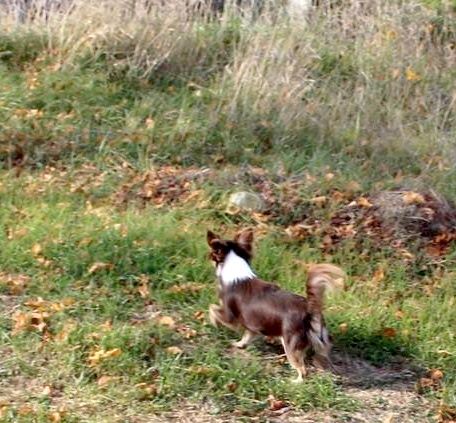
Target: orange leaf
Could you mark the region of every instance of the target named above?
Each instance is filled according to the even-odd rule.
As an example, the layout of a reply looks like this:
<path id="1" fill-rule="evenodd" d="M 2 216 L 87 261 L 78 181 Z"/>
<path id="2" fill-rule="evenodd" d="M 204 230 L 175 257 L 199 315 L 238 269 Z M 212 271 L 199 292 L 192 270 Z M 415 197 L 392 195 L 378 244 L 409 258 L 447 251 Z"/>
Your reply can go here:
<path id="1" fill-rule="evenodd" d="M 272 394 L 270 395 L 269 395 L 267 399 L 269 404 L 269 409 L 272 411 L 276 411 L 281 409 L 287 406 L 286 402 L 282 400 L 278 399 L 276 399 Z"/>
<path id="2" fill-rule="evenodd" d="M 406 78 L 409 81 L 418 81 L 422 79 L 420 75 L 410 67 L 408 67 L 405 72 Z"/>
<path id="3" fill-rule="evenodd" d="M 295 240 L 301 240 L 307 238 L 308 236 L 313 234 L 314 230 L 313 226 L 301 224 L 295 224 L 297 225 L 288 226 L 285 230 L 285 231 L 289 237 Z"/>
<path id="4" fill-rule="evenodd" d="M 429 371 L 429 375 L 431 379 L 437 381 L 442 379 L 444 375 L 442 371 L 438 369 L 432 369 Z"/>
<path id="5" fill-rule="evenodd" d="M 178 355 L 183 353 L 183 352 L 179 347 L 175 346 L 171 346 L 166 349 L 167 352 L 174 355 Z"/>
<path id="6" fill-rule="evenodd" d="M 341 323 L 339 326 L 339 331 L 342 333 L 346 333 L 348 330 L 348 324 L 346 323 Z"/>
<path id="7" fill-rule="evenodd" d="M 193 315 L 195 319 L 200 320 L 204 320 L 205 318 L 205 312 L 200 310 L 198 311 L 196 311 Z"/>
<path id="8" fill-rule="evenodd" d="M 13 314 L 12 319 L 14 323 L 12 334 L 14 335 L 20 332 L 29 330 L 36 329 L 41 332 L 45 329 L 46 325 L 45 319 L 50 316 L 48 313 L 40 312 L 34 312 L 30 313 L 26 312 L 17 311 Z"/>
<path id="9" fill-rule="evenodd" d="M 100 262 L 96 262 L 88 269 L 88 273 L 91 274 L 95 273 L 102 270 L 110 270 L 114 267 L 113 264 L 109 263 Z"/>
<path id="10" fill-rule="evenodd" d="M 53 423 L 60 423 L 62 421 L 62 417 L 60 413 L 56 411 L 51 413 L 48 416 L 49 421 Z"/>
<path id="11" fill-rule="evenodd" d="M 18 414 L 21 416 L 25 416 L 35 413 L 35 409 L 31 406 L 27 404 L 23 404 L 25 405 L 21 405 L 18 410 Z"/>
<path id="12" fill-rule="evenodd" d="M 97 383 L 98 386 L 101 387 L 105 386 L 119 379 L 118 377 L 104 375 L 98 378 Z"/>
<path id="13" fill-rule="evenodd" d="M 411 191 L 407 191 L 409 192 L 404 193 L 403 198 L 404 203 L 408 205 L 415 204 L 423 204 L 426 202 L 422 194 Z"/>
<path id="14" fill-rule="evenodd" d="M 31 249 L 32 255 L 35 257 L 41 255 L 43 250 L 42 251 L 42 246 L 39 244 L 34 244 Z"/>
<path id="15" fill-rule="evenodd" d="M 0 284 L 4 284 L 8 287 L 9 291 L 12 295 L 18 295 L 22 293 L 25 289 L 26 285 L 29 283 L 31 278 L 28 276 L 20 274 L 10 274 L 0 273 Z"/>
<path id="16" fill-rule="evenodd" d="M 172 317 L 168 316 L 163 316 L 158 319 L 158 323 L 161 325 L 169 327 L 170 329 L 174 329 L 176 327 L 176 323 L 174 319 Z"/>
<path id="17" fill-rule="evenodd" d="M 8 406 L 9 405 L 4 404 L 0 405 L 0 419 L 1 419 L 5 418 L 9 408 Z"/>
<path id="18" fill-rule="evenodd" d="M 142 298 L 146 298 L 148 297 L 150 293 L 147 284 L 143 284 L 138 287 L 138 291 L 140 295 Z"/>
<path id="19" fill-rule="evenodd" d="M 396 330 L 395 329 L 390 327 L 387 327 L 382 330 L 382 335 L 387 338 L 394 338 L 397 334 Z"/>
<path id="20" fill-rule="evenodd" d="M 183 336 L 185 339 L 189 339 L 194 337 L 197 335 L 197 331 L 193 329 L 188 327 L 188 326 L 183 325 L 178 327 L 178 332 L 183 335 Z"/>
<path id="21" fill-rule="evenodd" d="M 94 367 L 98 365 L 101 361 L 114 357 L 121 355 L 122 351 L 118 348 L 117 348 L 110 350 L 106 351 L 102 349 L 96 350 L 91 354 L 89 355 L 88 359 L 89 367 Z"/>
<path id="22" fill-rule="evenodd" d="M 398 319 L 403 319 L 405 314 L 404 313 L 402 310 L 397 310 L 395 313 L 395 317 Z"/>
<path id="23" fill-rule="evenodd" d="M 439 407 L 438 416 L 438 423 L 452 423 L 456 422 L 456 409 L 455 407 L 451 407 L 443 403 L 441 403 Z"/>
<path id="24" fill-rule="evenodd" d="M 359 197 L 356 202 L 359 207 L 367 208 L 371 208 L 373 205 L 367 198 L 363 197 Z"/>
<path id="25" fill-rule="evenodd" d="M 179 285 L 175 285 L 169 288 L 167 292 L 174 293 L 182 293 L 184 292 L 195 293 L 201 290 L 205 287 L 203 284 L 191 283 L 187 283 Z"/>
<path id="26" fill-rule="evenodd" d="M 318 207 L 322 207 L 326 204 L 328 200 L 326 196 L 318 196 L 311 199 L 310 198 L 310 202 L 318 206 Z"/>
<path id="27" fill-rule="evenodd" d="M 361 186 L 358 182 L 354 181 L 350 181 L 347 185 L 345 189 L 349 192 L 357 192 L 361 191 L 362 187 Z"/>
<path id="28" fill-rule="evenodd" d="M 383 268 L 381 267 L 379 267 L 374 273 L 372 279 L 372 283 L 373 281 L 376 285 L 377 284 L 385 278 L 385 273 Z"/>

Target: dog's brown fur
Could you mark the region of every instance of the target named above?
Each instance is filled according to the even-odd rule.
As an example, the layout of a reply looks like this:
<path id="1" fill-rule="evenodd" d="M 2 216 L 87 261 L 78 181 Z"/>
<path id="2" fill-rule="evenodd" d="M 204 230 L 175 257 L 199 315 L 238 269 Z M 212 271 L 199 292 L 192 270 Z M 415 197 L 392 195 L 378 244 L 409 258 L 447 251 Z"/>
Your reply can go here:
<path id="1" fill-rule="evenodd" d="M 242 349 L 257 336 L 280 337 L 289 362 L 298 371 L 298 382 L 307 374 L 304 361 L 305 351 L 310 347 L 314 352 L 318 364 L 324 363 L 331 365 L 329 355 L 331 344 L 322 313 L 323 307 L 323 295 L 326 288 L 342 286 L 345 273 L 336 266 L 328 264 L 311 265 L 307 282 L 307 298 L 283 290 L 278 286 L 257 278 L 250 269 L 249 265 L 252 255 L 253 232 L 248 230 L 238 234 L 233 240 L 224 240 L 209 230 L 206 238 L 211 249 L 210 257 L 216 265 L 219 282 L 218 290 L 220 305 L 211 305 L 209 311 L 210 320 L 216 326 L 220 324 L 235 330 L 244 328 L 245 332 L 240 341 L 233 344 Z M 239 279 L 234 277 L 237 267 L 240 273 Z M 225 267 L 231 266 L 232 270 Z"/>

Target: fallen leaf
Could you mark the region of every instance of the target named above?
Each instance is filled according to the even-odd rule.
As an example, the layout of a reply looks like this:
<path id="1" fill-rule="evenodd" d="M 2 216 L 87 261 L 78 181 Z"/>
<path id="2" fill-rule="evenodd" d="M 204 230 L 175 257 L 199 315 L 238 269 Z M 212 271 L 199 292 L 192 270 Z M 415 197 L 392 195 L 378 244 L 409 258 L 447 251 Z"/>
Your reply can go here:
<path id="1" fill-rule="evenodd" d="M 374 273 L 372 278 L 372 282 L 376 284 L 377 284 L 385 278 L 385 273 L 383 268 L 381 267 L 379 267 Z"/>
<path id="2" fill-rule="evenodd" d="M 194 337 L 197 336 L 197 331 L 187 326 L 183 325 L 178 327 L 178 332 L 183 335 L 183 336 L 185 339 L 189 339 Z"/>
<path id="3" fill-rule="evenodd" d="M 183 284 L 171 286 L 167 291 L 171 293 L 195 293 L 200 291 L 204 289 L 205 285 L 196 283 L 185 283 Z"/>
<path id="4" fill-rule="evenodd" d="M 286 227 L 285 231 L 290 238 L 296 240 L 300 240 L 304 239 L 308 237 L 313 233 L 314 229 L 312 226 L 308 225 L 300 224 L 295 224 L 297 225 L 293 225 Z"/>
<path id="5" fill-rule="evenodd" d="M 395 423 L 396 419 L 395 420 L 395 415 L 393 414 L 389 414 L 383 419 L 382 423 Z"/>
<path id="6" fill-rule="evenodd" d="M 196 311 L 193 315 L 194 318 L 198 320 L 200 320 L 200 321 L 205 319 L 205 312 L 200 310 L 198 311 Z"/>
<path id="7" fill-rule="evenodd" d="M 167 352 L 174 355 L 178 355 L 183 353 L 182 349 L 176 346 L 171 346 L 166 349 Z"/>
<path id="8" fill-rule="evenodd" d="M 117 348 L 115 348 L 110 350 L 106 351 L 102 349 L 96 350 L 91 353 L 88 358 L 89 367 L 94 367 L 98 365 L 102 361 L 110 358 L 117 357 L 122 353 L 121 349 Z"/>
<path id="9" fill-rule="evenodd" d="M 174 319 L 170 316 L 162 316 L 158 319 L 158 323 L 161 325 L 169 327 L 170 329 L 174 329 L 176 327 L 176 323 Z"/>
<path id="10" fill-rule="evenodd" d="M 332 237 L 328 234 L 324 236 L 322 240 L 321 248 L 325 249 L 325 250 L 330 248 L 333 244 L 333 242 Z"/>
<path id="11" fill-rule="evenodd" d="M 327 181 L 331 181 L 333 178 L 334 180 L 335 174 L 331 172 L 327 173 L 325 176 L 325 180 Z"/>
<path id="12" fill-rule="evenodd" d="M 423 196 L 419 193 L 411 191 L 407 191 L 409 192 L 404 193 L 403 198 L 404 203 L 408 205 L 415 204 L 424 204 L 425 200 Z"/>
<path id="13" fill-rule="evenodd" d="M 346 333 L 348 330 L 348 324 L 346 323 L 341 323 L 339 326 L 339 331 L 342 333 Z"/>
<path id="14" fill-rule="evenodd" d="M 34 244 L 31 249 L 31 252 L 34 257 L 41 255 L 43 250 L 41 245 L 39 244 Z"/>
<path id="15" fill-rule="evenodd" d="M 394 338 L 397 334 L 396 330 L 395 329 L 390 327 L 385 327 L 387 328 L 383 328 L 382 332 L 382 336 L 383 336 L 387 338 Z"/>
<path id="16" fill-rule="evenodd" d="M 0 419 L 1 419 L 5 418 L 7 413 L 9 409 L 9 406 L 7 405 L 0 405 Z"/>
<path id="17" fill-rule="evenodd" d="M 53 423 L 58 423 L 62 421 L 62 415 L 58 412 L 57 411 L 50 413 L 48 416 L 48 420 Z"/>
<path id="18" fill-rule="evenodd" d="M 18 411 L 17 411 L 20 416 L 26 416 L 35 413 L 35 411 L 33 407 L 27 404 L 24 404 L 19 407 Z"/>
<path id="19" fill-rule="evenodd" d="M 119 379 L 119 377 L 118 377 L 103 375 L 97 379 L 97 385 L 100 387 L 106 386 L 106 385 L 110 384 Z"/>
<path id="20" fill-rule="evenodd" d="M 414 255 L 407 250 L 405 249 L 400 249 L 399 251 L 402 257 L 407 260 L 412 260 L 416 257 Z"/>
<path id="21" fill-rule="evenodd" d="M 190 366 L 188 369 L 190 372 L 195 374 L 202 375 L 209 375 L 213 373 L 214 371 L 215 370 L 211 368 L 206 366 Z"/>
<path id="22" fill-rule="evenodd" d="M 398 79 L 402 72 L 401 71 L 401 70 L 396 68 L 391 71 L 391 75 L 393 79 Z"/>
<path id="23" fill-rule="evenodd" d="M 366 198 L 364 197 L 360 197 L 356 200 L 356 204 L 360 207 L 365 208 L 370 208 L 374 205 Z"/>
<path id="24" fill-rule="evenodd" d="M 317 205 L 318 207 L 322 207 L 326 204 L 328 200 L 326 196 L 316 196 L 318 197 L 311 198 L 310 201 L 313 204 Z"/>
<path id="25" fill-rule="evenodd" d="M 51 386 L 47 385 L 46 385 L 41 392 L 41 395 L 44 396 L 49 396 L 51 394 L 52 390 Z"/>
<path id="26" fill-rule="evenodd" d="M 7 274 L 2 272 L 0 275 L 0 284 L 6 285 L 11 295 L 19 295 L 23 293 L 27 285 L 31 279 L 29 276 L 21 274 Z"/>
<path id="27" fill-rule="evenodd" d="M 111 331 L 113 326 L 112 325 L 112 321 L 108 319 L 103 323 L 98 326 L 104 331 Z"/>
<path id="28" fill-rule="evenodd" d="M 141 297 L 143 298 L 147 298 L 149 295 L 150 294 L 149 289 L 147 284 L 143 284 L 138 287 L 138 291 Z"/>
<path id="29" fill-rule="evenodd" d="M 49 268 L 52 264 L 53 263 L 52 260 L 45 259 L 44 257 L 37 257 L 36 259 L 39 264 L 46 268 Z"/>
<path id="30" fill-rule="evenodd" d="M 155 123 L 154 119 L 153 119 L 149 117 L 145 120 L 145 124 L 147 129 L 153 129 L 155 127 Z"/>
<path id="31" fill-rule="evenodd" d="M 440 384 L 439 381 L 431 379 L 432 378 L 422 377 L 424 378 L 420 378 L 416 385 L 417 392 L 421 394 L 426 392 L 430 390 L 434 390 L 439 388 Z"/>
<path id="32" fill-rule="evenodd" d="M 149 399 L 152 397 L 156 396 L 158 392 L 158 388 L 155 384 L 143 383 L 139 383 L 134 386 L 140 391 L 140 394 L 139 399 L 144 400 Z"/>
<path id="33" fill-rule="evenodd" d="M 47 325 L 46 320 L 49 316 L 49 314 L 45 312 L 27 312 L 17 311 L 13 314 L 12 319 L 14 323 L 12 333 L 13 336 L 22 331 L 34 330 L 38 330 L 39 332 L 43 332 Z"/>
<path id="34" fill-rule="evenodd" d="M 456 409 L 455 407 L 451 407 L 447 405 L 442 402 L 439 407 L 438 414 L 438 423 L 455 423 L 456 421 Z"/>
<path id="35" fill-rule="evenodd" d="M 429 376 L 432 380 L 437 381 L 442 380 L 444 375 L 442 371 L 438 369 L 431 369 L 429 372 Z"/>
<path id="36" fill-rule="evenodd" d="M 346 191 L 354 193 L 357 192 L 361 191 L 362 189 L 361 185 L 358 182 L 354 181 L 350 181 L 345 188 L 346 190 Z"/>
<path id="37" fill-rule="evenodd" d="M 398 319 L 403 319 L 405 315 L 403 311 L 401 310 L 397 310 L 395 313 L 395 317 Z"/>
<path id="38" fill-rule="evenodd" d="M 76 329 L 77 325 L 76 322 L 72 321 L 66 321 L 61 331 L 57 333 L 54 337 L 54 340 L 58 342 L 66 342 L 71 332 Z"/>
<path id="39" fill-rule="evenodd" d="M 282 400 L 278 399 L 276 399 L 272 394 L 267 397 L 269 406 L 269 410 L 274 411 L 280 410 L 281 409 L 287 406 L 286 402 Z"/>
<path id="40" fill-rule="evenodd" d="M 13 229 L 15 230 L 9 229 L 7 232 L 7 238 L 10 240 L 22 238 L 28 234 L 28 229 L 26 228 L 20 228 L 18 229 Z"/>
<path id="41" fill-rule="evenodd" d="M 110 270 L 114 267 L 113 264 L 109 263 L 100 262 L 96 262 L 88 269 L 88 273 L 91 274 L 95 273 L 102 270 Z"/>
<path id="42" fill-rule="evenodd" d="M 24 304 L 29 307 L 35 310 L 40 311 L 47 311 L 49 308 L 48 302 L 46 301 L 41 297 L 37 297 L 36 299 L 27 301 Z"/>
<path id="43" fill-rule="evenodd" d="M 235 392 L 238 387 L 238 384 L 235 382 L 231 382 L 227 384 L 226 387 L 228 391 L 233 393 L 234 392 Z"/>
<path id="44" fill-rule="evenodd" d="M 409 81 L 419 81 L 422 79 L 420 75 L 410 67 L 408 67 L 405 72 L 406 79 Z"/>

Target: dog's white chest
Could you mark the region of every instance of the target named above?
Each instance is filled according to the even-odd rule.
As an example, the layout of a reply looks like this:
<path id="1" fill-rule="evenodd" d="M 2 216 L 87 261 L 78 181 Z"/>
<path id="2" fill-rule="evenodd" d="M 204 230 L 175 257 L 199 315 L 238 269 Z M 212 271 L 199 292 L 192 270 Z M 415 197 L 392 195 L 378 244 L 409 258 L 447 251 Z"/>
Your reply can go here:
<path id="1" fill-rule="evenodd" d="M 237 255 L 234 251 L 230 251 L 226 257 L 224 262 L 218 265 L 216 270 L 216 274 L 219 279 L 223 285 L 228 285 L 244 280 L 255 278 L 256 276 L 250 267 L 246 260 Z"/>

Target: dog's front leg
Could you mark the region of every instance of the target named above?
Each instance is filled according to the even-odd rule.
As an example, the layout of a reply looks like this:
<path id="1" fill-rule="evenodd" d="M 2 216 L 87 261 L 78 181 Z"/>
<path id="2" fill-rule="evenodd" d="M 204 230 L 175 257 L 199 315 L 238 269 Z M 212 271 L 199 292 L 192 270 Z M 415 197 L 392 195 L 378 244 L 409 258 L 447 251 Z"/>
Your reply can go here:
<path id="1" fill-rule="evenodd" d="M 244 348 L 254 340 L 258 335 L 253 332 L 249 331 L 251 330 L 246 329 L 242 337 L 239 341 L 233 343 L 232 345 L 237 348 Z"/>
<path id="2" fill-rule="evenodd" d="M 209 307 L 209 319 L 212 325 L 216 326 L 217 327 L 220 323 L 221 325 L 221 316 L 223 312 L 223 310 L 221 306 L 215 304 L 211 304 Z"/>
<path id="3" fill-rule="evenodd" d="M 237 329 L 236 325 L 229 321 L 229 320 L 226 316 L 225 310 L 224 310 L 223 306 L 215 305 L 216 304 L 211 304 L 209 308 L 209 319 L 212 325 L 216 326 L 216 327 L 220 325 L 220 324 L 229 328 L 233 330 Z"/>

